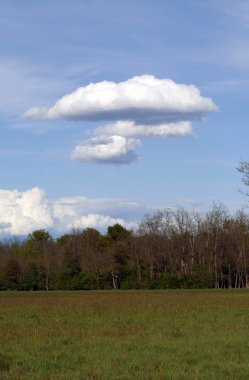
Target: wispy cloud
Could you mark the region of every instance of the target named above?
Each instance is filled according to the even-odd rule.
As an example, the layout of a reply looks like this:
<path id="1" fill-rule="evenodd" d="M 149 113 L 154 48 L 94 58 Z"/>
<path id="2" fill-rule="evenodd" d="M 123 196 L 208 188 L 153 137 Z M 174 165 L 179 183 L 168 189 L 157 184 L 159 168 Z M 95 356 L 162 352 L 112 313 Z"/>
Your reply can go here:
<path id="1" fill-rule="evenodd" d="M 214 3 L 209 3 L 210 6 L 213 7 L 225 15 L 230 19 L 230 21 L 234 22 L 239 26 L 243 28 L 248 29 L 249 27 L 249 4 L 247 0 L 235 0 L 237 1 L 229 0 L 220 0 Z"/>
<path id="2" fill-rule="evenodd" d="M 245 78 L 233 78 L 229 79 L 225 79 L 214 81 L 209 82 L 201 85 L 202 90 L 215 91 L 215 92 L 224 93 L 230 92 L 233 93 L 242 91 L 247 90 L 248 92 L 249 88 L 249 79 Z"/>
<path id="3" fill-rule="evenodd" d="M 176 137 L 183 137 L 187 136 L 192 135 L 192 127 L 191 122 L 187 121 L 183 121 L 174 123 L 169 123 L 154 125 L 138 125 L 133 121 L 117 121 L 117 122 L 109 124 L 105 126 L 96 128 L 94 131 L 95 136 L 99 134 L 106 135 L 117 135 L 125 137 L 157 137 L 161 138 Z"/>
<path id="4" fill-rule="evenodd" d="M 14 115 L 19 115 L 23 110 L 29 106 L 31 102 L 34 104 L 39 102 L 45 105 L 49 102 L 51 102 L 62 93 L 72 88 L 80 76 L 86 75 L 91 76 L 99 70 L 97 64 L 83 63 L 81 65 L 71 64 L 66 66 L 61 66 L 56 70 L 52 67 L 43 63 L 43 64 L 14 57 L 2 58 L 0 62 L 0 110 L 4 113 L 8 113 Z"/>

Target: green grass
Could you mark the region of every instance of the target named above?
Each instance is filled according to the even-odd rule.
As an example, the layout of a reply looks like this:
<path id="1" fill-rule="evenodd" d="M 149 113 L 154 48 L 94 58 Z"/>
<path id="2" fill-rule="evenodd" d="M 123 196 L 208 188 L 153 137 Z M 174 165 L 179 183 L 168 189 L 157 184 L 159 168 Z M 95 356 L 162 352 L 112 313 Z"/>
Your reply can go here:
<path id="1" fill-rule="evenodd" d="M 173 291 L 78 292 L 53 292 L 49 293 L 35 292 L 18 293 L 14 292 L 0 292 L 0 380 L 26 380 L 114 379 L 192 379 L 249 379 L 249 290 L 224 290 L 188 291 Z"/>

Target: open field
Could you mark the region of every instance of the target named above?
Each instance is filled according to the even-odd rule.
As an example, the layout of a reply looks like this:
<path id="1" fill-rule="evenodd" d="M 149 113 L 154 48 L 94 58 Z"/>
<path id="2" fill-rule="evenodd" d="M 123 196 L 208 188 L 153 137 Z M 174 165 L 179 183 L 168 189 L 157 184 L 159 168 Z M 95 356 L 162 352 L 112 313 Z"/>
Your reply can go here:
<path id="1" fill-rule="evenodd" d="M 17 293 L 0 292 L 0 380 L 77 379 L 233 379 L 249 379 L 249 290 L 189 291 L 180 290 L 176 291 L 85 292 Z"/>

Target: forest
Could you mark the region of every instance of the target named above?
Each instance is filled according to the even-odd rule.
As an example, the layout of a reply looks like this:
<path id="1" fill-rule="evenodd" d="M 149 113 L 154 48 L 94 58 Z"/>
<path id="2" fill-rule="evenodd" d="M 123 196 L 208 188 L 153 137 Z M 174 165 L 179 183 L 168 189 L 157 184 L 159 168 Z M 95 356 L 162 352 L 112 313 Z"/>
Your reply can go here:
<path id="1" fill-rule="evenodd" d="M 109 226 L 105 234 L 91 228 L 75 230 L 54 239 L 48 231 L 42 229 L 34 231 L 24 239 L 13 239 L 5 240 L 0 242 L 0 290 L 80 290 L 107 289 L 156 289 L 199 288 L 249 288 L 249 217 L 245 211 L 241 210 L 232 215 L 221 204 L 214 204 L 210 210 L 204 214 L 182 208 L 160 210 L 144 217 L 134 231 L 125 228 L 119 224 Z"/>

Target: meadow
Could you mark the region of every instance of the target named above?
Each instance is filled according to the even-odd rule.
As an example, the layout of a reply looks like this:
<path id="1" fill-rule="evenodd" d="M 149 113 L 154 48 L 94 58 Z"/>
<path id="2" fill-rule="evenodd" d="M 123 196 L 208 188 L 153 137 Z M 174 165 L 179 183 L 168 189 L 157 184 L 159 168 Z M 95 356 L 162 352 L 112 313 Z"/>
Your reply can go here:
<path id="1" fill-rule="evenodd" d="M 249 290 L 167 290 L 165 291 L 107 291 L 75 292 L 0 292 L 0 380 L 48 380 L 117 379 L 122 380 L 131 379 L 249 379 Z"/>

